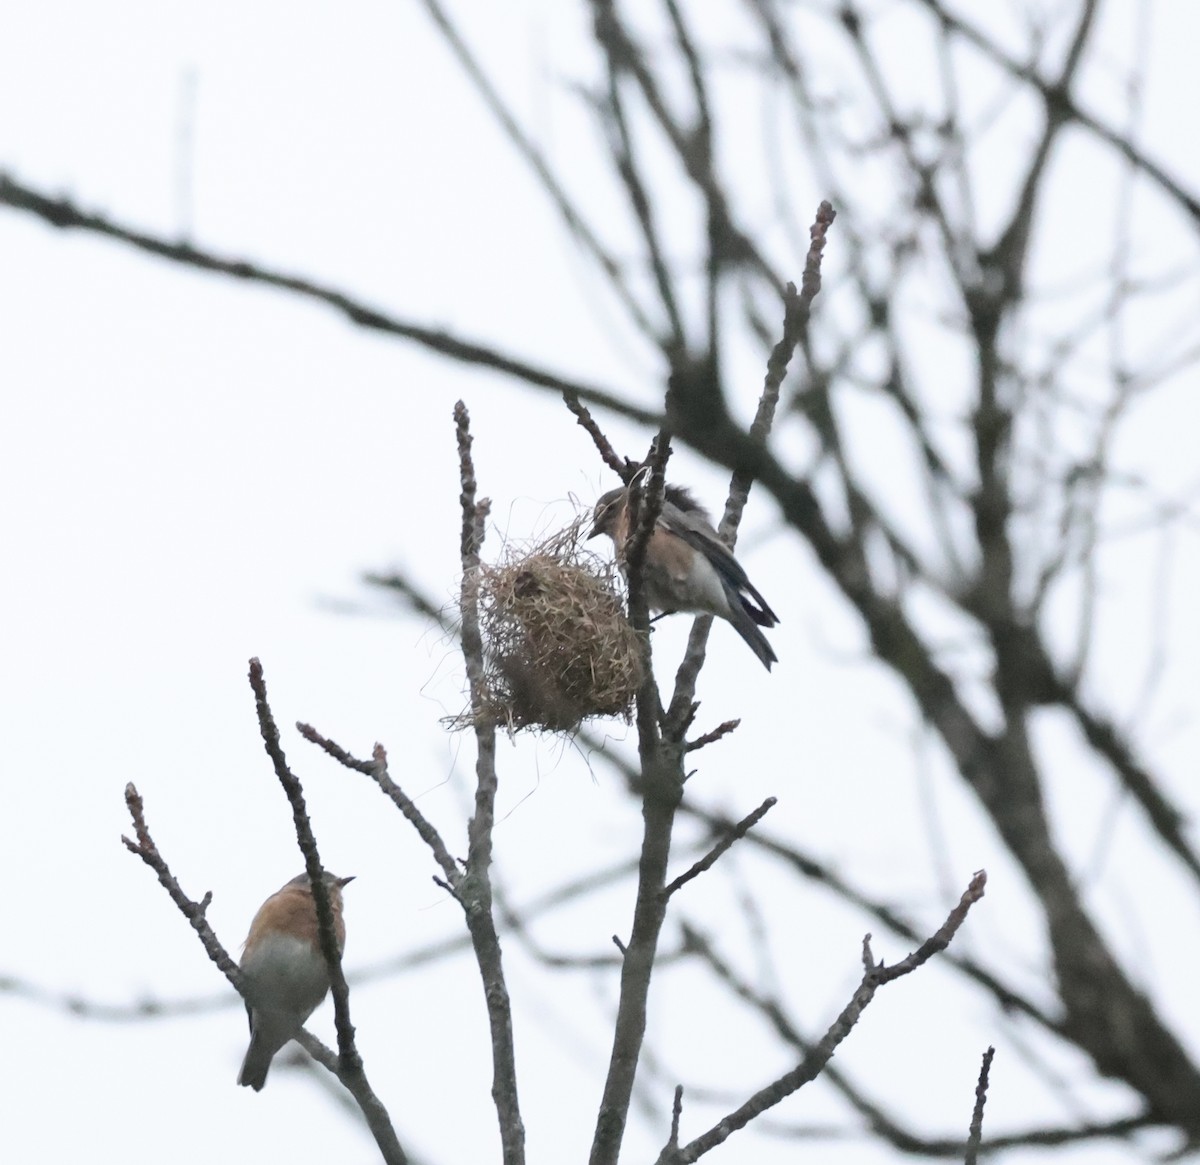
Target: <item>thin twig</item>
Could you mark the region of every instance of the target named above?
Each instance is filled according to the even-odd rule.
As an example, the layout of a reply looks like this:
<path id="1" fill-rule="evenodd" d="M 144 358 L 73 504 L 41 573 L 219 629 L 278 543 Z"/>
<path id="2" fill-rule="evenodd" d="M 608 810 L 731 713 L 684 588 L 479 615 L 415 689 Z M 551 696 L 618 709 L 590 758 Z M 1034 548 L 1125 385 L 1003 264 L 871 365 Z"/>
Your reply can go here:
<path id="1" fill-rule="evenodd" d="M 460 606 L 462 621 L 460 636 L 470 690 L 474 724 L 479 727 L 487 718 L 479 715 L 483 694 L 484 660 L 478 609 L 478 578 L 485 520 L 491 506 L 488 499 L 476 500 L 477 483 L 471 453 L 472 438 L 469 427 L 469 413 L 461 400 L 455 404 L 454 413 L 460 470 L 460 503 L 462 515 L 460 534 L 460 550 L 462 577 L 460 592 Z M 477 732 L 477 738 L 483 743 L 484 736 Z"/>
<path id="2" fill-rule="evenodd" d="M 643 466 L 631 479 L 628 488 L 628 532 L 621 552 L 626 580 L 629 619 L 641 646 L 643 681 L 636 700 L 636 719 L 639 736 L 639 750 L 644 758 L 657 747 L 661 717 L 661 699 L 653 671 L 650 641 L 650 617 L 643 590 L 642 577 L 647 548 L 661 512 L 665 497 L 665 468 L 671 453 L 670 433 L 664 428 L 655 437 Z"/>
<path id="3" fill-rule="evenodd" d="M 368 775 L 393 802 L 431 850 L 436 861 L 450 883 L 455 883 L 459 876 L 458 867 L 437 830 L 389 775 L 386 750 L 382 744 L 375 743 L 372 759 L 368 761 L 355 757 L 307 723 L 297 722 L 296 727 L 300 734 L 347 768 Z"/>
<path id="4" fill-rule="evenodd" d="M 989 1084 L 990 1069 L 995 1053 L 995 1047 L 989 1046 L 983 1056 L 976 1088 L 975 1101 L 964 1160 L 964 1165 L 976 1165 L 979 1150 L 982 1140 L 983 1117 Z"/>
<path id="5" fill-rule="evenodd" d="M 628 585 L 631 596 L 641 591 L 640 577 L 649 540 L 661 513 L 665 495 L 665 469 L 671 454 L 670 431 L 663 429 L 656 435 L 644 465 L 648 471 L 645 475 L 635 474 L 629 485 L 629 530 L 623 549 Z"/>
<path id="6" fill-rule="evenodd" d="M 349 993 L 341 963 L 341 951 L 337 939 L 332 906 L 311 822 L 308 816 L 301 783 L 289 768 L 282 747 L 279 732 L 268 702 L 262 666 L 256 657 L 249 662 L 249 679 L 255 696 L 260 732 L 277 777 L 291 806 L 299 847 L 304 857 L 313 895 L 318 925 L 318 939 L 327 965 L 334 1004 L 340 1056 L 346 1066 L 356 1073 L 363 1069 L 354 1040 L 354 1030 L 349 1013 Z"/>
<path id="7" fill-rule="evenodd" d="M 735 730 L 741 723 L 740 717 L 723 722 L 714 729 L 685 744 L 684 752 L 691 752 L 702 748 L 719 740 Z"/>
<path id="8" fill-rule="evenodd" d="M 890 966 L 879 965 L 874 969 L 880 983 L 890 982 L 910 973 L 938 953 L 945 950 L 965 919 L 972 905 L 984 896 L 987 879 L 986 871 L 980 870 L 974 875 L 970 884 L 937 932 L 901 961 Z"/>
<path id="9" fill-rule="evenodd" d="M 128 850 L 138 856 L 153 869 L 159 881 L 198 935 L 210 959 L 240 993 L 241 989 L 241 975 L 238 966 L 219 941 L 207 920 L 206 912 L 213 896 L 208 891 L 199 902 L 193 901 L 184 893 L 152 839 L 145 821 L 143 800 L 132 781 L 125 787 L 125 800 L 134 824 L 136 843 L 123 835 L 122 841 Z"/>
<path id="10" fill-rule="evenodd" d="M 389 572 L 366 572 L 362 577 L 367 584 L 396 592 L 403 597 L 414 611 L 430 619 L 445 631 L 456 630 L 457 624 L 453 617 L 452 604 L 438 605 L 411 579 L 401 572 L 394 570 Z"/>
<path id="11" fill-rule="evenodd" d="M 435 0 L 424 0 L 425 7 L 476 90 L 503 130 L 514 150 L 526 161 L 567 228 L 603 273 L 634 323 L 645 336 L 653 339 L 655 330 L 631 289 L 624 273 L 624 266 L 601 242 L 552 170 L 545 156 L 521 127 L 450 18 L 444 7 Z"/>
<path id="12" fill-rule="evenodd" d="M 619 178 L 638 226 L 646 250 L 646 263 L 653 276 L 660 303 L 667 320 L 668 335 L 655 335 L 656 342 L 672 362 L 686 354 L 687 342 L 671 269 L 664 252 L 662 236 L 656 221 L 654 203 L 643 180 L 622 96 L 621 67 L 610 53 L 607 58 L 608 81 L 605 101 L 597 103 L 602 113 L 613 169 Z"/>
<path id="13" fill-rule="evenodd" d="M 566 406 L 576 418 L 578 424 L 590 435 L 597 450 L 604 461 L 622 480 L 627 485 L 638 468 L 636 464 L 619 456 L 587 408 L 580 400 L 578 394 L 571 391 L 564 391 L 562 395 Z"/>
<path id="14" fill-rule="evenodd" d="M 760 806 L 744 818 L 703 857 L 685 872 L 670 883 L 664 890 L 664 895 L 669 897 L 687 883 L 712 867 L 721 856 L 756 825 L 777 802 L 774 796 L 765 799 Z"/>
<path id="15" fill-rule="evenodd" d="M 661 1152 L 656 1165 L 670 1161 L 672 1156 L 678 1149 L 678 1142 L 682 1111 L 683 1085 L 676 1085 L 673 1100 L 671 1125 L 668 1141 Z"/>
<path id="16" fill-rule="evenodd" d="M 802 290 L 799 294 L 791 281 L 785 287 L 783 333 L 770 355 L 755 417 L 731 478 L 725 510 L 717 532 L 732 550 L 736 545 L 737 533 L 753 480 L 765 451 L 777 408 L 783 382 L 796 347 L 806 332 L 813 302 L 821 287 L 821 261 L 828 230 L 836 215 L 828 201 L 821 201 L 810 231 L 810 245 L 802 278 Z M 697 680 L 706 656 L 706 646 L 712 623 L 712 616 L 700 616 L 693 624 L 685 654 L 676 675 L 675 687 L 666 718 L 666 733 L 675 739 L 682 739 L 687 711 L 694 699 Z M 674 400 L 669 392 L 666 412 L 680 427 L 680 432 L 686 440 L 708 419 L 687 417 L 686 401 Z"/>

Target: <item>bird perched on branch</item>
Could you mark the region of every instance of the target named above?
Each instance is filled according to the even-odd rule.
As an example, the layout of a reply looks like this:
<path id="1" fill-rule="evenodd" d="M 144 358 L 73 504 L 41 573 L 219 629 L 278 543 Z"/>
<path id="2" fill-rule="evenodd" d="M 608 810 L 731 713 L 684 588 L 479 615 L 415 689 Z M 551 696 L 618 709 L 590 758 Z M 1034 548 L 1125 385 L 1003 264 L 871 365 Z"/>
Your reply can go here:
<path id="1" fill-rule="evenodd" d="M 648 608 L 667 614 L 677 612 L 707 613 L 729 621 L 769 671 L 777 657 L 760 628 L 776 626 L 778 618 L 720 538 L 703 508 L 681 487 L 667 485 L 661 512 L 646 547 L 641 583 Z M 591 537 L 606 533 L 612 540 L 622 566 L 630 529 L 629 488 L 621 487 L 605 493 L 596 503 Z"/>
<path id="2" fill-rule="evenodd" d="M 265 900 L 253 919 L 240 962 L 245 1000 L 250 1022 L 251 1040 L 238 1077 L 238 1084 L 261 1091 L 274 1055 L 299 1032 L 305 1021 L 325 997 L 330 984 L 328 967 L 320 946 L 316 908 L 308 874 L 303 872 Z M 339 953 L 345 942 L 342 888 L 354 878 L 323 874 L 330 901 Z"/>

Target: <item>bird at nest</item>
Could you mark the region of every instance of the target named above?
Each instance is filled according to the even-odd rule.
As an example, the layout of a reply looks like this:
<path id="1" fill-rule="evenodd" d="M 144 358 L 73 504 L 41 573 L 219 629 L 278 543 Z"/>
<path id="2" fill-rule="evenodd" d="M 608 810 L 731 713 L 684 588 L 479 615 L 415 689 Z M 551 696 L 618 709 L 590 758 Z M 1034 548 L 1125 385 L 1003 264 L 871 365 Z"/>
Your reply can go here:
<path id="1" fill-rule="evenodd" d="M 667 485 L 660 514 L 646 546 L 641 582 L 648 608 L 663 614 L 682 612 L 714 615 L 730 623 L 769 671 L 777 656 L 760 628 L 777 626 L 779 619 L 716 532 L 707 513 L 684 487 Z M 626 544 L 631 534 L 629 492 L 626 486 L 607 491 L 595 504 L 591 537 L 606 533 L 611 539 L 623 568 Z"/>

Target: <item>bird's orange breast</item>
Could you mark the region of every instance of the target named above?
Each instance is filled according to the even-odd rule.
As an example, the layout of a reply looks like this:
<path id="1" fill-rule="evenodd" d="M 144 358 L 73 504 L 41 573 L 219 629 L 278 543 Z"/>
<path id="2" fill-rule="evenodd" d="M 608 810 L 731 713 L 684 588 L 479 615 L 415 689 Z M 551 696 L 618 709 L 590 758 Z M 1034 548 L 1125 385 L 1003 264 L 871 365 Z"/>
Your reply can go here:
<path id="1" fill-rule="evenodd" d="M 265 932 L 280 931 L 309 942 L 314 948 L 320 944 L 315 904 L 310 891 L 289 887 L 271 896 L 263 905 L 253 919 L 245 945 L 250 948 Z M 340 950 L 345 943 L 345 928 L 341 913 L 340 893 L 331 890 L 330 897 L 334 912 L 335 932 Z"/>

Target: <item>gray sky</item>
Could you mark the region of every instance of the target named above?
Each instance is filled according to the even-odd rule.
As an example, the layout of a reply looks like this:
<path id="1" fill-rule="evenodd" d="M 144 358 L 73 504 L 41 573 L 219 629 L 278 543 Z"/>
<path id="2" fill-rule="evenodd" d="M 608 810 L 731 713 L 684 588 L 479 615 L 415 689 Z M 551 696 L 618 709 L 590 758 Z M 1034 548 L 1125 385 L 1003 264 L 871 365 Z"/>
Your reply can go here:
<path id="1" fill-rule="evenodd" d="M 464 705 L 461 659 L 440 632 L 359 586 L 360 572 L 399 565 L 445 602 L 457 589 L 457 471 L 450 409 L 461 396 L 472 412 L 481 491 L 495 499 L 490 546 L 553 528 L 614 483 L 559 404 L 353 328 L 322 307 L 163 264 L 97 238 L 64 233 L 0 210 L 3 424 L 0 435 L 3 780 L 0 973 L 107 1003 L 225 997 L 228 1003 L 191 1017 L 125 1025 L 86 1021 L 1 993 L 3 1144 L 13 1160 L 74 1160 L 120 1153 L 125 1161 L 373 1159 L 373 1145 L 308 1078 L 277 1070 L 261 1096 L 233 1086 L 245 1039 L 244 1014 L 151 874 L 121 847 L 126 781 L 142 790 L 153 834 L 188 892 L 215 894 L 209 917 L 232 950 L 261 899 L 301 868 L 286 805 L 259 743 L 245 661 L 258 655 L 330 869 L 359 876 L 346 895 L 351 972 L 462 931 L 460 912 L 432 883 L 433 861 L 377 791 L 300 742 L 289 725 L 305 719 L 359 755 L 384 742 L 396 777 L 462 852 L 473 744 L 438 725 Z M 0 18 L 0 169 L 123 221 L 339 287 L 404 318 L 449 327 L 652 403 L 658 368 L 577 256 L 416 5 L 121 3 L 12 4 Z M 989 895 L 960 938 L 965 950 L 1011 950 L 1013 979 L 1036 996 L 1046 972 L 1025 889 L 938 752 L 924 744 L 904 694 L 866 659 L 862 630 L 757 498 L 745 523 L 741 558 L 784 622 L 772 638 L 782 662 L 768 677 L 728 627 L 713 632 L 700 725 L 742 715 L 742 731 L 702 756 L 702 797 L 737 816 L 778 795 L 769 824 L 935 926 L 978 866 L 990 869 Z M 495 1160 L 495 1124 L 478 975 L 465 959 L 366 985 L 352 996 L 366 1066 L 408 1145 L 435 1164 Z M 1192 528 L 1169 548 L 1134 535 L 1104 556 L 1105 637 L 1097 645 L 1096 681 L 1114 712 L 1141 714 L 1148 754 L 1179 801 L 1197 811 L 1193 591 L 1200 564 Z M 1188 986 L 1197 922 L 1167 863 L 1149 851 L 1137 815 L 1074 773 L 1070 737 L 1052 721 L 1041 732 L 1062 770 L 1052 789 L 1056 825 L 1079 868 L 1095 871 L 1096 910 L 1197 1050 L 1200 1029 Z M 610 771 L 571 746 L 549 740 L 502 747 L 498 865 L 515 901 L 631 853 L 641 824 Z M 590 1141 L 617 973 L 545 975 L 509 940 L 530 1161 L 581 1160 Z M 905 1116 L 952 1135 L 965 1127 L 979 1054 L 1003 1033 L 957 982 L 934 967 L 882 994 L 837 1061 L 909 1087 Z M 461 6 L 466 30 L 551 158 L 586 193 L 602 167 L 565 80 L 591 71 L 585 30 L 555 2 Z M 716 1017 L 713 985 L 683 971 L 659 980 L 651 1029 L 669 1072 L 653 1093 L 668 1107 L 672 1065 L 736 1098 L 786 1067 L 762 1030 Z M 857 982 L 863 922 L 816 891 L 767 905 L 775 958 L 803 1019 L 820 1031 Z M 1143 141 L 1195 190 L 1200 183 L 1194 140 L 1196 12 L 1155 6 Z M 1189 372 L 1138 411 L 1120 458 L 1168 495 L 1195 481 L 1196 382 Z M 1045 272 L 1062 274 L 1104 229 L 1103 176 L 1080 150 L 1080 188 L 1046 211 Z M 551 949 L 603 953 L 627 927 L 632 893 L 626 882 L 582 910 L 544 918 L 536 934 Z M 1048 1090 L 1011 1053 L 998 1061 L 988 1116 L 996 1133 L 1058 1112 Z M 744 931 L 731 884 L 714 882 L 681 907 L 737 951 Z M 1102 73 L 1127 59 L 1133 4 L 1113 2 L 1088 99 L 1116 118 Z M 784 1105 L 779 1120 L 847 1124 L 845 1107 L 820 1085 Z M 1129 334 L 1131 350 L 1151 350 L 1196 296 L 1194 282 Z M 1161 213 L 1140 224 L 1135 246 L 1148 263 L 1179 249 L 1178 224 Z M 1168 665 L 1144 708 L 1154 593 L 1169 624 Z M 672 466 L 715 509 L 725 484 L 683 451 Z M 680 619 L 661 624 L 654 642 L 667 677 L 688 631 Z M 634 1121 L 627 1158 L 657 1153 L 666 1125 Z M 863 408 L 861 455 L 887 457 L 887 427 Z M 883 1151 L 856 1141 L 819 1152 L 830 1163 L 886 1160 Z M 795 218 L 805 224 L 822 193 L 808 174 L 797 178 Z M 1097 1120 L 1112 1115 L 1123 1093 L 1103 1086 L 1082 1101 Z M 761 1165 L 796 1160 L 797 1148 L 765 1138 L 753 1147 Z M 650 434 L 609 423 L 620 449 L 640 454 Z M 742 359 L 746 413 L 763 374 L 754 357 Z M 1016 113 L 997 118 L 994 134 L 1027 141 Z M 1093 1145 L 1073 1158 L 1102 1165 L 1125 1153 Z M 732 859 L 747 884 L 764 871 L 749 853 Z M 328 599 L 362 604 L 355 617 L 329 610 Z M 329 1005 L 309 1025 L 331 1039 Z M 756 141 L 763 110 L 746 106 Z"/>

